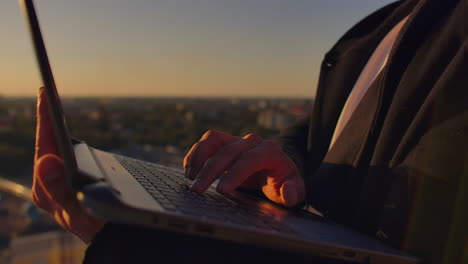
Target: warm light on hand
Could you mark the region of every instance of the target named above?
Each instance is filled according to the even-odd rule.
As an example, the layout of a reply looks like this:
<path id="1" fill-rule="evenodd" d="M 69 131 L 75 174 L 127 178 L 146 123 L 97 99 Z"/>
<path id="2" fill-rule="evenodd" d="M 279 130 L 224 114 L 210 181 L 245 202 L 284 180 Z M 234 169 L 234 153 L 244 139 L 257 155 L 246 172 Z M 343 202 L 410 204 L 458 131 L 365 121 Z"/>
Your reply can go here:
<path id="1" fill-rule="evenodd" d="M 250 134 L 242 138 L 215 131 L 208 131 L 202 137 L 191 149 L 184 159 L 185 174 L 187 178 L 194 180 L 191 189 L 199 193 L 204 192 L 216 179 L 220 179 L 216 190 L 221 193 L 228 193 L 239 187 L 247 188 L 253 190 L 261 190 L 271 201 L 290 207 L 295 206 L 304 201 L 305 197 L 305 185 L 294 162 L 284 153 L 277 142 L 270 140 L 264 140 L 258 136 Z"/>
<path id="2" fill-rule="evenodd" d="M 57 147 L 53 136 L 53 132 L 48 110 L 45 89 L 40 89 L 37 108 L 37 124 L 33 183 L 32 192 L 33 190 L 33 200 L 35 204 L 50 214 L 57 222 L 61 227 L 72 232 L 86 243 L 89 243 L 104 224 L 105 222 L 90 215 L 85 212 L 78 202 L 69 182 L 65 174 L 63 161 L 58 155 Z"/>

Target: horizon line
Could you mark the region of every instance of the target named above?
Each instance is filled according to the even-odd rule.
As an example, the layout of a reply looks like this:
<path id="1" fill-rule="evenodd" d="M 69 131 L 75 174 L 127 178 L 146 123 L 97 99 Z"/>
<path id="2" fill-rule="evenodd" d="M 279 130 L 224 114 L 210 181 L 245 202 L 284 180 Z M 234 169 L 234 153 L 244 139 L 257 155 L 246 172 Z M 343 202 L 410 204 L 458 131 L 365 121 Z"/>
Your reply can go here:
<path id="1" fill-rule="evenodd" d="M 220 96 L 202 95 L 198 96 L 194 95 L 183 96 L 179 95 L 148 96 L 143 95 L 139 96 L 135 96 L 109 95 L 110 96 L 103 95 L 87 96 L 79 95 L 73 96 L 67 95 L 65 96 L 60 96 L 60 98 L 67 99 L 123 99 L 127 98 L 136 99 L 148 99 L 167 98 L 190 99 L 197 99 L 195 98 L 204 99 L 255 99 L 259 98 L 270 99 L 315 99 L 315 96 L 283 96 L 253 95 L 224 95 Z M 0 95 L 0 99 L 16 99 L 37 98 L 37 96 L 29 95 Z"/>

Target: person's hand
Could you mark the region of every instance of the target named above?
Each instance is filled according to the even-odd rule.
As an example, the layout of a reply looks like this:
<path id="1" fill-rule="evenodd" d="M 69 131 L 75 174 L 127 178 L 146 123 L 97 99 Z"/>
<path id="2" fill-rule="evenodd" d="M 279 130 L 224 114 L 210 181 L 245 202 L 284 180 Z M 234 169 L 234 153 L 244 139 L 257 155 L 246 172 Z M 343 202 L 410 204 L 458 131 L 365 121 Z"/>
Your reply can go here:
<path id="1" fill-rule="evenodd" d="M 242 138 L 215 131 L 208 131 L 202 137 L 190 150 L 184 158 L 184 164 L 185 174 L 187 178 L 194 180 L 191 189 L 198 193 L 204 192 L 216 179 L 220 179 L 216 191 L 226 194 L 239 187 L 255 190 L 261 190 L 272 201 L 288 207 L 296 206 L 305 200 L 305 185 L 294 162 L 284 153 L 277 142 L 270 140 L 264 140 L 258 136 L 250 134 Z"/>
<path id="2" fill-rule="evenodd" d="M 86 243 L 89 243 L 104 224 L 105 222 L 90 215 L 81 207 L 70 184 L 68 179 L 65 174 L 63 160 L 59 157 L 57 147 L 53 135 L 53 129 L 50 118 L 45 90 L 40 88 L 37 109 L 37 122 L 33 185 L 32 190 L 34 203 L 47 212 L 54 218 L 61 227 L 72 232 Z"/>

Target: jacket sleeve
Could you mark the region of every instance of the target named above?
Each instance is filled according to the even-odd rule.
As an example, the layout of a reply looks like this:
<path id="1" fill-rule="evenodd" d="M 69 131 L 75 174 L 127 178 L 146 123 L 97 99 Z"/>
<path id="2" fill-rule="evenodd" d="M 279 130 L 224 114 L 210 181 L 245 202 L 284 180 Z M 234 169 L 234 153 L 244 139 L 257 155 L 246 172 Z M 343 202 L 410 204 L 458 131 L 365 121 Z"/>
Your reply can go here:
<path id="1" fill-rule="evenodd" d="M 310 120 L 309 115 L 303 117 L 291 126 L 282 131 L 276 140 L 281 146 L 283 150 L 296 165 L 300 172 L 303 178 L 304 176 L 305 163 L 307 151 L 307 142 L 309 131 L 309 122 Z"/>
<path id="2" fill-rule="evenodd" d="M 124 237 L 124 232 L 117 227 L 110 223 L 106 223 L 104 227 L 98 232 L 87 249 L 85 255 L 83 263 L 85 264 L 100 263 L 123 263 L 125 256 L 130 249 L 125 249 L 124 251 L 126 239 Z"/>

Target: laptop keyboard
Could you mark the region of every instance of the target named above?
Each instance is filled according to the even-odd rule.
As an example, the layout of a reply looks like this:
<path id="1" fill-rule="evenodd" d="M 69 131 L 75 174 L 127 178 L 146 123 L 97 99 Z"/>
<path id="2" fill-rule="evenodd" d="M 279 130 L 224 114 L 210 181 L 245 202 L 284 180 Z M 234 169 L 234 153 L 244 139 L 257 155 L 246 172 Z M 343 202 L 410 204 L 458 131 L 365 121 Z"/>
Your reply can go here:
<path id="1" fill-rule="evenodd" d="M 160 204 L 166 211 L 178 212 L 233 224 L 258 228 L 271 231 L 285 232 L 292 233 L 293 231 L 285 225 L 273 219 L 269 216 L 257 210 L 253 210 L 238 206 L 235 202 L 216 192 L 215 188 L 211 186 L 202 194 L 198 194 L 190 190 L 191 181 L 185 177 L 181 171 L 168 167 L 115 155 L 115 157 L 128 172 L 133 175 L 136 179 Z"/>

